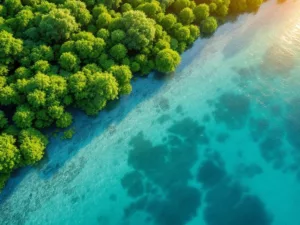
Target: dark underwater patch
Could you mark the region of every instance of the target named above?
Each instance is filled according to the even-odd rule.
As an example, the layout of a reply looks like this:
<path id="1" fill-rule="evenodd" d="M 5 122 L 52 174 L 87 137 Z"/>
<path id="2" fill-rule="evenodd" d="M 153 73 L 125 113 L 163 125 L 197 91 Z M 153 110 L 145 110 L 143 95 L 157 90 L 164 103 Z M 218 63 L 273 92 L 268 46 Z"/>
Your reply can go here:
<path id="1" fill-rule="evenodd" d="M 124 209 L 124 218 L 126 219 L 128 218 L 138 211 L 145 210 L 148 202 L 148 198 L 149 197 L 145 196 L 143 197 L 142 197 L 133 202 L 128 206 Z"/>
<path id="2" fill-rule="evenodd" d="M 297 175 L 297 179 L 300 183 L 300 171 L 298 171 Z"/>
<path id="3" fill-rule="evenodd" d="M 214 107 L 215 108 L 213 114 L 216 121 L 216 122 L 221 123 L 225 123 L 229 129 L 240 129 L 245 126 L 246 123 L 250 112 L 250 103 L 249 99 L 245 96 L 239 94 L 231 93 L 226 93 L 222 95 L 221 95 L 217 101 L 215 102 Z"/>
<path id="4" fill-rule="evenodd" d="M 176 135 L 182 139 L 192 144 L 196 143 L 207 144 L 209 143 L 209 139 L 207 135 L 206 134 L 205 126 L 200 126 L 197 122 L 190 118 L 186 117 L 180 121 L 174 123 L 167 131 L 173 135 Z"/>
<path id="5" fill-rule="evenodd" d="M 183 144 L 183 140 L 182 140 L 177 136 L 173 135 L 169 135 L 168 138 L 168 144 L 171 146 L 181 146 Z"/>
<path id="6" fill-rule="evenodd" d="M 236 76 L 231 80 L 235 83 L 241 88 L 244 90 L 247 90 L 247 88 L 251 82 L 251 80 L 255 79 L 255 75 L 256 76 L 258 71 L 257 70 L 257 65 L 252 65 L 250 66 L 241 68 L 233 67 L 232 66 L 232 70 L 238 74 L 238 76 Z"/>
<path id="7" fill-rule="evenodd" d="M 223 168 L 220 168 L 216 163 L 211 160 L 208 160 L 203 162 L 198 171 L 197 178 L 197 180 L 201 183 L 202 183 L 205 188 L 210 188 L 212 187 L 221 181 L 226 175 L 226 173 Z"/>
<path id="8" fill-rule="evenodd" d="M 145 139 L 143 133 L 140 133 L 136 136 L 132 138 L 129 144 L 132 148 L 129 153 L 128 164 L 138 171 L 142 171 L 149 179 L 160 186 L 169 186 L 174 183 L 185 182 L 191 177 L 190 169 L 197 160 L 197 147 L 199 143 L 203 144 L 209 142 L 205 131 L 205 127 L 199 126 L 196 122 L 189 118 L 186 118 L 178 122 L 175 122 L 168 130 L 168 137 L 167 141 L 159 145 L 153 145 L 150 141 Z"/>
<path id="9" fill-rule="evenodd" d="M 181 186 L 183 187 L 178 187 L 171 189 L 167 197 L 167 200 L 163 201 L 158 199 L 151 201 L 147 207 L 147 211 L 152 214 L 157 224 L 162 225 L 184 225 L 195 216 L 196 216 L 198 207 L 200 206 L 201 200 L 201 194 L 196 188 L 187 186 Z"/>
<path id="10" fill-rule="evenodd" d="M 191 118 L 187 118 L 176 122 L 167 130 L 168 139 L 161 144 L 155 145 L 144 137 L 143 132 L 131 139 L 130 144 L 132 148 L 129 153 L 128 163 L 136 171 L 141 171 L 147 180 L 145 191 L 147 195 L 132 202 L 124 211 L 126 219 L 139 210 L 146 212 L 159 225 L 184 225 L 196 215 L 201 203 L 202 195 L 198 188 L 189 186 L 189 181 L 192 177 L 190 169 L 194 166 L 197 161 L 198 156 L 197 152 L 200 146 L 206 149 L 210 149 L 206 132 L 205 127 L 201 126 Z M 207 192 L 204 197 L 205 201 L 204 215 L 207 225 L 271 225 L 271 218 L 265 210 L 264 205 L 258 197 L 248 193 L 247 189 L 239 184 L 231 181 L 231 177 L 227 175 L 223 159 L 219 153 L 213 150 L 208 150 L 203 154 L 207 158 L 200 166 L 196 178 L 203 186 Z M 262 172 L 259 166 L 252 165 L 243 168 L 243 176 L 252 177 Z"/>
<path id="11" fill-rule="evenodd" d="M 162 125 L 163 124 L 168 121 L 171 120 L 171 116 L 167 114 L 164 114 L 160 116 L 157 120 L 158 123 Z"/>
<path id="12" fill-rule="evenodd" d="M 221 133 L 217 135 L 216 139 L 219 143 L 223 143 L 226 142 L 229 137 L 229 134 L 227 133 Z"/>
<path id="13" fill-rule="evenodd" d="M 183 107 L 180 105 L 178 105 L 175 110 L 176 112 L 177 113 L 181 115 L 185 114 L 183 112 Z"/>
<path id="14" fill-rule="evenodd" d="M 211 121 L 211 119 L 209 115 L 207 114 L 206 113 L 203 117 L 202 121 L 205 123 L 207 123 Z"/>
<path id="15" fill-rule="evenodd" d="M 282 150 L 282 139 L 283 133 L 278 130 L 279 131 L 275 130 L 269 132 L 267 136 L 260 144 L 260 152 L 265 161 L 273 164 L 274 168 L 278 168 L 279 169 L 283 167 L 286 154 L 286 152 Z"/>
<path id="16" fill-rule="evenodd" d="M 109 196 L 109 200 L 113 202 L 115 202 L 117 199 L 117 195 L 116 194 L 112 194 Z"/>
<path id="17" fill-rule="evenodd" d="M 132 146 L 132 150 L 129 153 L 128 160 L 128 164 L 137 170 L 144 171 L 147 175 L 147 173 L 151 173 L 154 171 L 164 171 L 166 166 L 166 158 L 168 151 L 167 147 L 162 145 L 157 146 L 153 146 L 151 142 L 150 141 L 145 139 L 143 134 L 141 131 L 138 135 L 132 138 L 129 144 Z"/>
<path id="18" fill-rule="evenodd" d="M 276 117 L 278 117 L 282 115 L 282 110 L 280 106 L 278 105 L 274 105 L 270 107 L 271 114 Z"/>
<path id="19" fill-rule="evenodd" d="M 204 199 L 205 203 L 205 207 L 203 211 L 203 215 L 207 225 L 270 225 L 272 220 L 270 216 L 265 209 L 263 202 L 256 196 L 249 194 L 247 188 L 238 183 L 233 181 L 231 177 L 227 173 L 225 169 L 224 162 L 221 157 L 220 154 L 214 151 L 208 151 L 206 155 L 208 159 L 201 164 L 198 173 L 198 180 L 206 187 L 207 191 Z M 254 165 L 249 167 L 247 172 L 252 175 L 260 173 L 259 169 Z"/>
<path id="20" fill-rule="evenodd" d="M 132 138 L 129 144 L 132 148 L 129 152 L 128 163 L 134 170 L 142 173 L 147 180 L 146 187 L 147 198 L 140 198 L 132 202 L 125 210 L 125 218 L 140 210 L 147 212 L 158 225 L 183 225 L 193 217 L 195 216 L 201 201 L 201 194 L 197 188 L 189 186 L 188 182 L 192 178 L 191 169 L 197 161 L 198 156 L 197 151 L 199 145 L 208 143 L 205 127 L 201 126 L 191 118 L 184 118 L 184 119 L 173 123 L 167 130 L 167 139 L 161 144 L 156 145 L 146 139 L 143 133 L 140 133 L 136 136 Z"/>
<path id="21" fill-rule="evenodd" d="M 76 204 L 80 199 L 80 197 L 78 196 L 72 196 L 70 200 L 71 202 L 71 204 Z"/>
<path id="22" fill-rule="evenodd" d="M 293 100 L 289 103 L 288 110 L 287 110 L 289 114 L 287 116 L 285 122 L 286 127 L 287 135 L 288 140 L 292 146 L 294 146 L 300 153 L 300 119 L 299 121 L 300 115 L 300 98 L 298 98 Z"/>
<path id="23" fill-rule="evenodd" d="M 231 68 L 244 79 L 248 77 L 251 77 L 253 73 L 252 68 L 250 67 L 246 67 L 242 68 Z"/>
<path id="24" fill-rule="evenodd" d="M 241 164 L 237 166 L 237 172 L 240 176 L 250 178 L 252 178 L 258 175 L 263 173 L 263 171 L 261 167 L 257 164 L 253 164 L 247 165 Z"/>
<path id="25" fill-rule="evenodd" d="M 154 185 L 153 185 L 149 182 L 147 182 L 145 186 L 145 189 L 148 194 L 152 194 L 153 195 L 157 194 L 157 190 Z"/>
<path id="26" fill-rule="evenodd" d="M 166 111 L 170 109 L 170 104 L 168 99 L 164 97 L 161 97 L 158 101 L 158 108 L 162 110 L 162 111 Z"/>
<path id="27" fill-rule="evenodd" d="M 250 131 L 252 139 L 256 142 L 260 140 L 260 139 L 264 137 L 266 131 L 269 129 L 270 125 L 269 121 L 267 119 L 261 118 L 257 119 L 253 118 L 251 118 L 249 122 L 250 124 Z"/>
<path id="28" fill-rule="evenodd" d="M 125 219 L 140 211 L 146 212 L 151 216 L 147 218 L 154 221 L 160 225 L 183 225 L 193 218 L 197 214 L 197 210 L 201 203 L 201 193 L 196 188 L 188 186 L 179 186 L 171 189 L 165 198 L 161 196 L 157 196 L 154 198 L 149 199 L 147 196 L 140 198 L 136 201 L 131 203 L 124 211 L 124 215 Z"/>
<path id="29" fill-rule="evenodd" d="M 97 217 L 97 221 L 99 225 L 110 224 L 109 217 L 106 215 L 100 215 Z"/>
<path id="30" fill-rule="evenodd" d="M 204 211 L 204 217 L 207 225 L 270 225 L 272 220 L 270 216 L 266 211 L 265 207 L 262 201 L 257 197 L 253 195 L 247 193 L 246 189 L 237 183 L 224 182 L 219 184 L 209 191 L 208 192 L 205 198 L 207 205 Z"/>
<path id="31" fill-rule="evenodd" d="M 137 171 L 133 171 L 124 175 L 124 176 L 121 180 L 122 187 L 126 190 L 127 190 L 127 194 L 131 197 L 135 198 L 140 196 L 144 194 L 144 190 L 143 179 L 142 175 L 138 172 Z"/>

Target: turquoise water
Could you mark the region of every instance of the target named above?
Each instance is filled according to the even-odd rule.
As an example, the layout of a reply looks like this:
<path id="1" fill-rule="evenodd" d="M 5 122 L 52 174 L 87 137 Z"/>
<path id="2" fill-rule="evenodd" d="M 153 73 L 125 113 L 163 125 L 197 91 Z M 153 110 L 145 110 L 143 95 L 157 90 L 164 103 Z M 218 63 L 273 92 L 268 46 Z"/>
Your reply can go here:
<path id="1" fill-rule="evenodd" d="M 125 97 L 95 118 L 89 118 L 76 111 L 76 134 L 71 141 L 62 141 L 54 138 L 49 146 L 46 159 L 35 168 L 26 168 L 15 174 L 0 197 L 0 224 L 53 225 L 99 224 L 104 225 L 288 225 L 300 225 L 300 189 L 300 57 L 300 1 L 289 1 L 280 5 L 271 0 L 255 15 L 242 15 L 236 21 L 223 25 L 211 39 L 198 40 L 192 48 L 184 53 L 182 63 L 175 74 L 163 78 L 153 75 L 146 79 L 139 79 L 133 83 L 134 91 L 130 96 Z"/>

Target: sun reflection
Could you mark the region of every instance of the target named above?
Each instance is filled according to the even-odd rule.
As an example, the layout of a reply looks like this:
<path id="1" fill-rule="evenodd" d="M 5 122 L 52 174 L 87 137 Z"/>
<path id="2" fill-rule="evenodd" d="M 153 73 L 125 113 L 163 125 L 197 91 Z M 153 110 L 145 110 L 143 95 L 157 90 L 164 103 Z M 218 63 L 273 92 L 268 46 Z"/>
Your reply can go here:
<path id="1" fill-rule="evenodd" d="M 293 15 L 289 20 L 287 20 L 283 27 L 280 31 L 280 35 L 279 37 L 275 35 L 270 38 L 274 40 L 273 41 L 269 48 L 266 52 L 263 61 L 262 66 L 263 72 L 276 72 L 282 74 L 288 74 L 288 72 L 296 66 L 296 62 L 299 58 L 300 52 L 300 20 L 299 9 L 295 14 L 295 6 L 300 9 L 300 4 L 295 4 L 297 5 L 290 4 L 290 7 L 287 8 L 288 12 Z"/>

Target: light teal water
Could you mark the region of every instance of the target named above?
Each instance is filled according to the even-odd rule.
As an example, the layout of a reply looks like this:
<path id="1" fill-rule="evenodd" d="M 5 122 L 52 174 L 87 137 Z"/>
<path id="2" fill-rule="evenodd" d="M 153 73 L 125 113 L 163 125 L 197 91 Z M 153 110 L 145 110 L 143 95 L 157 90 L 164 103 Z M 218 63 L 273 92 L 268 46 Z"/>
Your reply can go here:
<path id="1" fill-rule="evenodd" d="M 139 79 L 133 83 L 134 91 L 131 96 L 125 97 L 108 112 L 103 112 L 96 118 L 89 118 L 78 112 L 76 116 L 76 134 L 71 141 L 53 140 L 48 150 L 48 157 L 38 167 L 23 169 L 11 179 L 6 189 L 0 196 L 0 224 L 53 225 L 99 224 L 104 225 L 288 225 L 300 225 L 300 122 L 300 1 L 288 1 L 280 6 L 272 1 L 265 4 L 256 15 L 242 15 L 237 21 L 223 25 L 211 39 L 198 40 L 192 48 L 184 54 L 182 63 L 175 74 L 163 79 L 152 76 L 146 79 Z"/>

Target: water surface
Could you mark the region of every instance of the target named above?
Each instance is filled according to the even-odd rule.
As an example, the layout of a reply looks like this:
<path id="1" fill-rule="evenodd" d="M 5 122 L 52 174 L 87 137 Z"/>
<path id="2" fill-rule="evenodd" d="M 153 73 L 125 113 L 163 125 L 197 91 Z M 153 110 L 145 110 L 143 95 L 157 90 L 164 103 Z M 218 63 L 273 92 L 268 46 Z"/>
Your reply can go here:
<path id="1" fill-rule="evenodd" d="M 182 62 L 175 74 L 163 78 L 152 75 L 146 79 L 139 79 L 133 82 L 133 93 L 111 106 L 109 111 L 103 112 L 96 118 L 89 118 L 76 111 L 76 134 L 70 142 L 53 138 L 44 161 L 35 168 L 24 168 L 13 177 L 0 197 L 0 224 L 53 225 L 99 224 L 104 225 L 279 225 L 299 225 L 300 191 L 300 63 L 300 1 L 288 1 L 280 5 L 271 0 L 263 6 L 257 14 L 243 15 L 233 22 L 223 25 L 212 38 L 199 40 L 183 56 Z"/>

